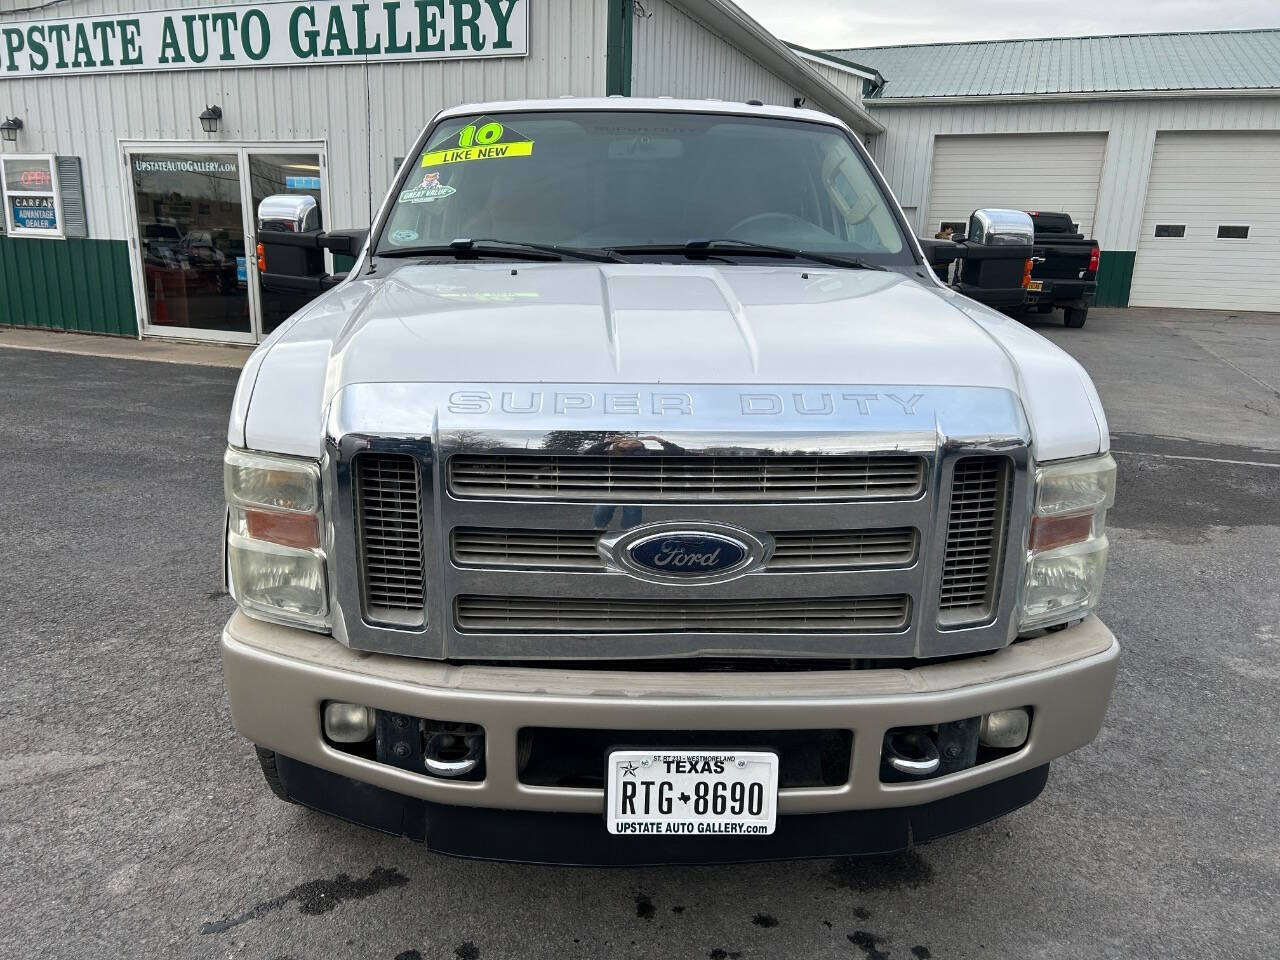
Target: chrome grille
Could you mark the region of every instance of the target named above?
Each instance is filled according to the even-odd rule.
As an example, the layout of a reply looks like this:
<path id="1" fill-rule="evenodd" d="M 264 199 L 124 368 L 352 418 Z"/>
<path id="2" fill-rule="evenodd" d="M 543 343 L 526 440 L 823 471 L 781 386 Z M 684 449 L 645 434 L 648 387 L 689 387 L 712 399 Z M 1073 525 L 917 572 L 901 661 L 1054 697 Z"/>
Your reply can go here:
<path id="1" fill-rule="evenodd" d="M 914 528 L 905 527 L 877 530 L 790 531 L 774 533 L 775 549 L 766 569 L 774 572 L 840 570 L 906 566 L 914 560 L 917 547 L 917 534 Z"/>
<path id="2" fill-rule="evenodd" d="M 329 414 L 325 482 L 334 632 L 354 650 L 460 662 L 678 663 L 717 658 L 735 661 L 931 660 L 1000 648 L 1011 638 L 1031 496 L 1029 432 L 1020 404 L 1003 390 L 903 385 L 895 397 L 844 407 L 825 420 L 807 414 L 826 405 L 813 399 L 814 385 L 767 384 L 784 405 L 778 416 L 740 416 L 746 386 L 663 384 L 662 391 L 691 399 L 678 415 L 615 416 L 603 398 L 571 418 L 556 413 L 554 393 L 603 395 L 596 384 L 367 383 L 338 392 Z M 761 571 L 732 582 L 651 586 L 609 570 L 595 549 L 602 527 L 684 523 L 735 525 L 775 537 L 776 550 Z M 358 459 L 372 455 L 413 458 L 421 523 L 409 541 L 420 548 L 422 576 L 398 597 L 417 609 L 378 607 L 378 572 L 387 554 L 362 532 Z M 987 456 L 1004 459 L 1000 508 L 982 517 L 996 550 L 975 550 L 978 523 L 962 521 L 967 489 Z M 616 449 L 610 439 L 661 433 L 661 449 Z M 527 416 L 505 397 L 541 393 Z M 875 598 L 889 598 L 893 616 L 867 613 Z M 728 604 L 669 605 L 673 598 Z M 962 571 L 967 536 L 972 579 Z M 948 516 L 955 475 L 957 516 Z M 848 604 L 860 602 L 857 620 L 846 617 Z"/>
<path id="3" fill-rule="evenodd" d="M 547 597 L 514 597 L 463 595 L 455 599 L 455 624 L 460 631 L 495 633 L 779 633 L 843 633 L 886 632 L 906 629 L 910 602 L 906 596 L 889 596 L 730 600 L 726 599 L 677 600 L 667 599 L 578 599 Z"/>
<path id="4" fill-rule="evenodd" d="M 939 605 L 939 622 L 947 626 L 984 621 L 995 610 L 995 585 L 998 577 L 1007 504 L 1007 492 L 1010 461 L 1004 457 L 965 457 L 957 462 L 953 473 Z"/>
<path id="5" fill-rule="evenodd" d="M 515 530 L 492 528 L 459 527 L 453 530 L 451 536 L 452 559 L 457 565 L 478 568 L 604 570 L 604 564 L 596 549 L 599 530 Z M 790 531 L 774 533 L 775 551 L 764 572 L 829 571 L 907 566 L 915 559 L 918 535 L 913 527 L 877 530 Z"/>
<path id="6" fill-rule="evenodd" d="M 372 619 L 401 623 L 421 623 L 424 609 L 424 566 L 418 473 L 416 462 L 411 456 L 397 454 L 363 453 L 356 457 L 354 466 L 356 507 L 361 549 L 363 590 L 366 615 Z"/>
<path id="7" fill-rule="evenodd" d="M 923 490 L 924 460 L 917 456 L 658 456 L 646 457 L 502 455 L 454 455 L 448 462 L 449 491 L 460 497 L 527 500 L 607 501 L 611 503 L 725 501 L 733 502 L 834 501 L 913 498 Z"/>
<path id="8" fill-rule="evenodd" d="M 451 535 L 452 560 L 460 566 L 480 567 L 568 569 L 594 570 L 603 568 L 603 562 L 595 547 L 600 533 L 594 530 L 516 530 L 481 528 L 455 528 Z"/>

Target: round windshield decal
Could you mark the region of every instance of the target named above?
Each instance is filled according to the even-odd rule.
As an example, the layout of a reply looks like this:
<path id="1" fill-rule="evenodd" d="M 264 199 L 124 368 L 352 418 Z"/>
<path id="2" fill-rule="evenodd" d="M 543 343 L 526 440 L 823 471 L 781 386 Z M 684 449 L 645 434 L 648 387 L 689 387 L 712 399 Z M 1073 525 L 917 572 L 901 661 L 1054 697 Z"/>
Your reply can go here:
<path id="1" fill-rule="evenodd" d="M 402 245 L 411 243 L 419 239 L 419 233 L 411 229 L 399 229 L 392 232 L 390 236 L 391 242 L 398 245 Z"/>

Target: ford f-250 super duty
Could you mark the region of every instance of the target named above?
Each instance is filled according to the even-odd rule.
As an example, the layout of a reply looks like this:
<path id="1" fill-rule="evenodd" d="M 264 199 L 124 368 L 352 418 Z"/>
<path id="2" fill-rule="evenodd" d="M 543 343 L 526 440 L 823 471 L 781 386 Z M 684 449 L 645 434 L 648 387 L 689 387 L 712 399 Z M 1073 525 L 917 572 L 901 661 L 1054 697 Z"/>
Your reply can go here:
<path id="1" fill-rule="evenodd" d="M 663 99 L 587 99 L 469 105 L 441 112 L 421 135 L 364 239 L 311 230 L 309 198 L 276 197 L 263 205 L 259 268 L 267 278 L 322 292 L 253 352 L 235 394 L 225 461 L 227 582 L 238 605 L 220 644 L 234 724 L 256 746 L 267 781 L 281 797 L 462 855 L 545 862 L 636 863 L 782 858 L 893 851 L 994 818 L 1033 800 L 1046 784 L 1049 761 L 1090 742 L 1100 728 L 1115 678 L 1118 644 L 1097 616 L 1115 474 L 1100 398 L 1080 365 L 1035 333 L 941 285 L 857 137 L 835 118 L 807 110 Z M 356 255 L 345 279 L 312 275 L 324 246 Z M 994 211 L 983 230 L 1026 214 Z"/>

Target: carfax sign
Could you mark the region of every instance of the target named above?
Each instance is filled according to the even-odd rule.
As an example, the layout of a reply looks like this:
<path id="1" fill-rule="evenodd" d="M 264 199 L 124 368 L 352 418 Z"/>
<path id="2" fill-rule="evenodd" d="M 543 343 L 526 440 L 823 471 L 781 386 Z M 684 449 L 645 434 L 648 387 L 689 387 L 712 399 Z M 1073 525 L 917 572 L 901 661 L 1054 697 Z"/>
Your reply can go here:
<path id="1" fill-rule="evenodd" d="M 58 228 L 55 201 L 52 196 L 11 196 L 12 218 L 15 229 L 30 230 L 39 230 L 56 232 Z"/>
<path id="2" fill-rule="evenodd" d="M 129 71 L 299 65 L 528 55 L 528 0 L 382 0 L 378 2 L 270 2 L 0 24 L 0 78 Z"/>

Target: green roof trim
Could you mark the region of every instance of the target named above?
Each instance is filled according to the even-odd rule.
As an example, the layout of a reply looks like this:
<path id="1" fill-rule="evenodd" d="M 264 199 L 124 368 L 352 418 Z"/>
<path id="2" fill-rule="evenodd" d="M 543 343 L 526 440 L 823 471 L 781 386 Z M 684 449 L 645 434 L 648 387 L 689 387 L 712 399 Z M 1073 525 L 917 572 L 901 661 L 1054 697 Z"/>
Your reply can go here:
<path id="1" fill-rule="evenodd" d="M 813 49 L 788 41 L 784 41 L 788 47 L 795 51 L 844 67 L 872 75 L 876 86 L 882 86 L 885 80 L 876 69 L 833 54 L 832 52 Z"/>
<path id="2" fill-rule="evenodd" d="M 885 76 L 884 86 L 871 96 L 882 99 L 1151 92 L 1189 90 L 1280 90 L 1280 29 L 1244 30 L 1002 40 L 825 50 L 829 55 L 866 65 Z"/>

